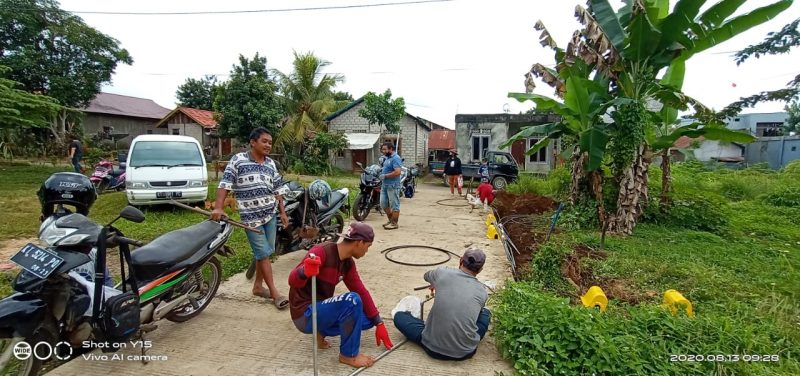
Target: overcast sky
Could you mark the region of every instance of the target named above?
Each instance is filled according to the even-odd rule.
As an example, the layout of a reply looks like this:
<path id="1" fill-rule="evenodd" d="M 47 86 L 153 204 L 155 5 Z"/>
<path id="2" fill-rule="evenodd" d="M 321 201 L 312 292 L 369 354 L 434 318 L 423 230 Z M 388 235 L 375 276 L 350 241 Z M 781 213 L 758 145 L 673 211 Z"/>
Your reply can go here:
<path id="1" fill-rule="evenodd" d="M 404 96 L 408 112 L 452 128 L 456 114 L 503 113 L 505 103 L 512 114 L 532 107 L 507 98 L 507 93 L 524 91 L 524 75 L 534 62 L 553 64 L 552 52 L 540 46 L 533 24 L 541 19 L 562 48 L 579 25 L 573 16 L 575 6 L 586 1 L 556 0 L 455 0 L 442 2 L 325 10 L 231 14 L 137 16 L 78 13 L 88 24 L 119 40 L 135 59 L 133 66 L 119 66 L 111 84 L 102 91 L 152 99 L 164 107 L 175 108 L 175 90 L 188 77 L 199 78 L 206 74 L 216 74 L 224 81 L 240 54 L 251 57 L 257 52 L 266 57 L 268 66 L 289 74 L 294 51 L 310 51 L 332 63 L 325 71 L 343 74 L 347 80 L 337 89 L 349 92 L 357 98 L 369 91 L 381 92 L 390 87 L 394 96 Z M 800 71 L 800 48 L 789 54 L 752 59 L 737 68 L 732 58 L 733 52 L 763 39 L 767 32 L 777 30 L 800 15 L 800 4 L 796 3 L 777 18 L 738 37 L 692 58 L 688 64 L 684 91 L 709 106 L 719 109 L 737 99 L 760 91 L 781 88 Z M 273 0 L 269 1 L 153 0 L 123 1 L 91 0 L 61 0 L 62 9 L 73 11 L 148 12 L 222 11 L 322 7 L 402 2 L 407 0 Z M 762 104 L 744 112 L 773 112 L 782 110 L 783 103 Z M 750 10 L 773 2 L 765 0 L 748 0 L 741 10 Z M 537 93 L 551 95 L 552 91 L 546 84 L 538 82 Z"/>

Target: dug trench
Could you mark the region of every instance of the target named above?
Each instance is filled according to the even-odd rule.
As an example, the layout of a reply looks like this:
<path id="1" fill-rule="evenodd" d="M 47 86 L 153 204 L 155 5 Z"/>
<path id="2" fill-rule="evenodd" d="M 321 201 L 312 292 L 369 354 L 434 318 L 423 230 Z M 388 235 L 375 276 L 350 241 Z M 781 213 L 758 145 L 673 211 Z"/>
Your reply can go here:
<path id="1" fill-rule="evenodd" d="M 509 237 L 520 253 L 512 252 L 517 270 L 523 273 L 533 267 L 531 262 L 541 246 L 546 240 L 552 218 L 559 204 L 550 198 L 530 193 L 514 194 L 507 192 L 499 192 L 493 204 L 498 216 L 497 220 L 502 222 Z M 575 244 L 562 260 L 560 272 L 565 281 L 575 288 L 567 295 L 573 304 L 580 304 L 580 297 L 592 286 L 600 286 L 605 292 L 608 299 L 635 305 L 656 295 L 651 292 L 641 292 L 631 287 L 631 283 L 622 278 L 597 277 L 591 268 L 592 260 L 606 260 L 608 253 L 583 244 Z M 558 225 L 550 236 L 559 232 Z"/>

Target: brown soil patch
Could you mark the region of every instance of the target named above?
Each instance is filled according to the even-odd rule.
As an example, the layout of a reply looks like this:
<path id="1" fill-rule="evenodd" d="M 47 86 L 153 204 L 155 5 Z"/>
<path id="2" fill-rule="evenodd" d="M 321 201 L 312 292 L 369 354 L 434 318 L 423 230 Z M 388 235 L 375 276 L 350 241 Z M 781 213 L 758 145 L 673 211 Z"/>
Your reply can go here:
<path id="1" fill-rule="evenodd" d="M 514 244 L 518 249 L 519 253 L 513 253 L 517 270 L 522 270 L 531 260 L 538 247 L 546 238 L 550 213 L 556 209 L 557 203 L 549 198 L 532 194 L 517 195 L 502 191 L 497 194 L 493 203 L 499 216 L 498 220 L 511 216 L 528 216 L 505 221 L 503 225 Z"/>
<path id="2" fill-rule="evenodd" d="M 493 204 L 496 208 L 500 217 L 505 217 L 511 215 L 542 214 L 547 212 L 556 210 L 557 204 L 555 201 L 547 197 L 531 194 L 515 195 L 501 190 L 497 195 Z"/>
<path id="3" fill-rule="evenodd" d="M 514 253 L 517 271 L 522 270 L 530 263 L 540 244 L 544 242 L 549 226 L 550 215 L 557 209 L 557 203 L 551 199 L 533 194 L 516 195 L 506 192 L 499 192 L 493 205 L 496 209 L 501 221 L 506 218 L 504 226 L 513 243 L 519 249 L 519 254 Z M 630 287 L 626 280 L 618 278 L 597 278 L 593 273 L 581 260 L 585 258 L 596 259 L 605 259 L 608 255 L 604 252 L 593 249 L 585 245 L 577 245 L 567 257 L 562 265 L 561 272 L 565 279 L 577 289 L 580 295 L 584 294 L 590 287 L 596 285 L 601 287 L 608 298 L 632 304 L 638 304 L 643 300 L 650 298 L 652 294 L 639 292 Z M 571 296 L 573 303 L 580 304 L 579 295 Z M 505 218 L 518 215 L 527 216 L 523 217 Z"/>
<path id="4" fill-rule="evenodd" d="M 578 289 L 580 295 L 584 294 L 590 287 L 595 285 L 601 287 L 609 300 L 615 300 L 625 302 L 633 305 L 638 304 L 643 300 L 647 298 L 647 296 L 632 289 L 626 280 L 617 278 L 599 278 L 594 275 L 591 269 L 582 264 L 581 260 L 585 258 L 598 259 L 604 259 L 608 256 L 606 252 L 596 250 L 584 245 L 577 245 L 562 265 L 561 271 L 564 278 Z M 572 296 L 572 302 L 576 304 L 580 304 L 579 296 Z"/>

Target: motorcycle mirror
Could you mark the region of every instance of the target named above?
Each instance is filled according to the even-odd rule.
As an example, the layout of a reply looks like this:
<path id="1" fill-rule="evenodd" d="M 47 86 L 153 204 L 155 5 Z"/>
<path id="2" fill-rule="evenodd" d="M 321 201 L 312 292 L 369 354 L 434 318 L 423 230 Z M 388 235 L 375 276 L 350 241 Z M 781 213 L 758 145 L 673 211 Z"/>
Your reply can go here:
<path id="1" fill-rule="evenodd" d="M 143 213 L 138 209 L 132 206 L 126 206 L 120 213 L 120 217 L 125 219 L 136 223 L 140 223 L 144 221 L 145 217 Z"/>

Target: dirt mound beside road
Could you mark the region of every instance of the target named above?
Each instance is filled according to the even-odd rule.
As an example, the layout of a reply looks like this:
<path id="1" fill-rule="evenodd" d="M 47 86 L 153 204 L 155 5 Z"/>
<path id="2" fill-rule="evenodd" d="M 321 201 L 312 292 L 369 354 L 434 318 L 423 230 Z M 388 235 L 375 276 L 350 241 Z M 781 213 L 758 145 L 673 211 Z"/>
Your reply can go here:
<path id="1" fill-rule="evenodd" d="M 519 215 L 542 214 L 547 212 L 556 210 L 557 206 L 556 201 L 544 196 L 540 196 L 532 193 L 517 195 L 503 191 L 500 191 L 497 195 L 493 204 L 497 209 L 498 213 L 501 218 L 511 215 Z"/>

